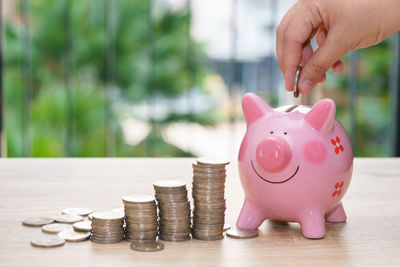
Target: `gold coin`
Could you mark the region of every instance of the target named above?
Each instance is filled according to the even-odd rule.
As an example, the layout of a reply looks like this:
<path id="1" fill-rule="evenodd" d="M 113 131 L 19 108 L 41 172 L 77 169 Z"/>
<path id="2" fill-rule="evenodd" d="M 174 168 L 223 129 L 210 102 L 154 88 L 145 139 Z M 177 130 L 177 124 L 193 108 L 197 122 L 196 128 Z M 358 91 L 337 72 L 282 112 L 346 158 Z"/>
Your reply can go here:
<path id="1" fill-rule="evenodd" d="M 82 222 L 77 222 L 73 224 L 73 228 L 75 231 L 86 232 L 90 232 L 92 229 L 91 224 L 93 223 L 90 221 L 80 221 Z"/>
<path id="2" fill-rule="evenodd" d="M 155 200 L 154 196 L 142 194 L 137 194 L 135 195 L 131 195 L 125 196 L 121 199 L 124 201 L 130 203 L 145 203 L 154 202 Z"/>
<path id="3" fill-rule="evenodd" d="M 233 238 L 242 239 L 253 238 L 258 236 L 258 230 L 248 229 L 231 228 L 226 232 L 227 236 Z"/>
<path id="4" fill-rule="evenodd" d="M 65 241 L 65 240 L 58 237 L 40 237 L 31 240 L 31 244 L 34 246 L 41 247 L 47 247 L 45 248 L 51 247 L 55 247 L 64 245 Z"/>
<path id="5" fill-rule="evenodd" d="M 228 165 L 230 162 L 227 160 L 222 158 L 214 157 L 201 157 L 196 159 L 197 163 L 197 164 L 202 165 Z"/>
<path id="6" fill-rule="evenodd" d="M 90 238 L 90 233 L 88 232 L 79 232 L 72 230 L 67 230 L 59 233 L 58 232 L 58 237 L 63 239 L 67 241 L 74 242 L 84 241 Z"/>
<path id="7" fill-rule="evenodd" d="M 73 215 L 86 216 L 93 212 L 93 210 L 88 208 L 67 208 L 63 210 L 62 213 L 68 215 Z"/>
<path id="8" fill-rule="evenodd" d="M 62 231 L 69 230 L 73 229 L 71 228 L 73 227 L 69 224 L 54 223 L 50 224 L 49 224 L 42 226 L 42 231 L 47 233 L 56 234 Z"/>
<path id="9" fill-rule="evenodd" d="M 30 226 L 41 226 L 52 223 L 55 221 L 53 219 L 45 217 L 29 217 L 24 219 L 23 219 L 22 223 L 25 225 Z"/>
<path id="10" fill-rule="evenodd" d="M 122 220 L 124 216 L 121 214 L 111 211 L 96 211 L 98 212 L 94 212 L 91 214 L 93 219 L 104 220 Z"/>
<path id="11" fill-rule="evenodd" d="M 60 215 L 57 215 L 53 217 L 54 221 L 62 223 L 73 223 L 84 220 L 83 219 L 83 217 L 78 215 L 73 215 L 64 214 Z"/>
<path id="12" fill-rule="evenodd" d="M 138 242 L 134 242 L 130 245 L 133 250 L 150 252 L 155 251 L 159 251 L 163 249 L 164 248 L 164 244 L 160 242 L 154 241 L 136 241 Z"/>

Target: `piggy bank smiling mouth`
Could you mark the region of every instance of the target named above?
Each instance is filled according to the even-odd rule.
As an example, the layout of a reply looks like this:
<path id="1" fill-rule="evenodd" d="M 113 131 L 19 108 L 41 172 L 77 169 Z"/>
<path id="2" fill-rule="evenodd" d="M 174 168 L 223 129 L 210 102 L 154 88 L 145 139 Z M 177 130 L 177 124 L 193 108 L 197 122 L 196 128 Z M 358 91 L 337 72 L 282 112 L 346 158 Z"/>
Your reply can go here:
<path id="1" fill-rule="evenodd" d="M 288 178 L 282 181 L 276 181 L 278 182 L 268 180 L 263 177 L 257 172 L 255 168 L 252 159 L 251 161 L 251 165 L 254 171 L 257 175 L 259 177 L 263 180 L 269 183 L 274 184 L 281 184 L 287 182 L 293 178 L 297 173 L 299 169 L 299 166 L 297 166 L 297 168 L 295 172 Z"/>

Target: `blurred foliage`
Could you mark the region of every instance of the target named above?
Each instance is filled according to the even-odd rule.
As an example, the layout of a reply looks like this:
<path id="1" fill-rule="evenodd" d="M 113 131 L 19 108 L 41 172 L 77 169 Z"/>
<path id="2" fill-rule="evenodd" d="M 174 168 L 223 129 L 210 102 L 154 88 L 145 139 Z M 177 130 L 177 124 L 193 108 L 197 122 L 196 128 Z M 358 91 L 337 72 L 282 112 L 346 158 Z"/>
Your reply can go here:
<path id="1" fill-rule="evenodd" d="M 392 120 L 391 115 L 389 93 L 389 80 L 391 68 L 391 53 L 390 38 L 375 46 L 363 49 L 357 51 L 358 67 L 356 100 L 354 104 L 355 118 L 355 130 L 353 140 L 353 145 L 355 156 L 390 156 L 390 141 L 389 130 Z M 345 56 L 344 61 L 345 66 L 344 75 L 335 75 L 329 72 L 327 79 L 327 87 L 334 88 L 347 95 L 350 93 L 350 56 Z M 337 119 L 342 122 L 347 130 L 351 133 L 351 128 L 349 114 L 349 107 L 348 103 L 342 103 L 337 110 Z"/>
<path id="2" fill-rule="evenodd" d="M 118 98 L 125 103 L 137 103 L 155 95 L 161 95 L 165 97 L 177 97 L 192 87 L 199 86 L 206 72 L 205 64 L 201 60 L 203 51 L 201 45 L 191 41 L 191 55 L 188 49 L 188 34 L 189 20 L 187 7 L 177 10 L 159 7 L 159 11 L 149 20 L 149 0 L 113 0 L 113 11 L 105 1 L 93 0 L 84 1 L 76 0 L 36 1 L 17 1 L 17 15 L 8 18 L 5 24 L 4 83 L 5 93 L 5 124 L 8 148 L 7 156 L 24 156 L 24 131 L 29 131 L 31 156 L 69 156 L 67 151 L 72 150 L 74 156 L 105 156 L 107 132 L 106 124 L 107 114 L 106 72 L 107 68 L 105 59 L 107 50 L 106 15 L 110 15 L 114 25 L 112 29 L 114 36 L 114 77 L 108 86 L 116 89 Z M 110 108 L 113 112 L 112 117 L 116 125 L 115 145 L 116 156 L 179 156 L 188 154 L 164 142 L 161 137 L 159 126 L 175 120 L 195 121 L 204 124 L 210 124 L 210 119 L 200 115 L 187 114 L 171 115 L 159 125 L 157 121 L 153 121 L 153 128 L 149 136 L 136 148 L 124 144 L 116 106 L 119 100 L 114 98 Z M 26 94 L 24 80 L 24 70 L 27 66 L 26 49 L 27 44 L 30 50 L 31 100 L 25 103 Z M 24 36 L 26 29 L 25 25 L 29 26 L 29 39 Z M 73 115 L 72 125 L 68 123 L 68 113 Z M 152 8 L 157 7 L 157 1 L 152 1 Z M 24 109 L 28 110 L 30 116 L 24 116 Z M 145 148 L 150 144 L 158 149 Z M 66 89 L 67 79 L 71 93 Z M 72 133 L 72 137 L 67 135 L 68 131 Z M 69 63 L 71 70 L 66 69 Z M 67 50 L 70 43 L 71 50 Z"/>

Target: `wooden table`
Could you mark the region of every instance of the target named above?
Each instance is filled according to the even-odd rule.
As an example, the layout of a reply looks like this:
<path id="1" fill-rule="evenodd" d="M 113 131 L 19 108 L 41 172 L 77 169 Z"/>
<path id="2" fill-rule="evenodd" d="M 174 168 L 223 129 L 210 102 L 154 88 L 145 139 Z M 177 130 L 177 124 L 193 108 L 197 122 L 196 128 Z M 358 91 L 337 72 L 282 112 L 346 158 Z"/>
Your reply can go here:
<path id="1" fill-rule="evenodd" d="M 63 208 L 76 206 L 89 207 L 96 209 L 108 209 L 122 206 L 121 197 L 126 194 L 139 193 L 153 194 L 152 182 L 161 179 L 179 179 L 191 182 L 191 159 L 170 158 L 156 159 L 0 159 L 0 266 L 122 266 L 155 265 L 186 266 L 190 265 L 249 266 L 254 265 L 329 266 L 333 265 L 358 266 L 372 265 L 400 266 L 400 159 L 356 159 L 352 183 L 343 203 L 348 215 L 348 223 L 338 224 L 327 224 L 326 237 L 321 240 L 309 240 L 302 237 L 298 224 L 292 223 L 285 225 L 266 221 L 260 228 L 260 237 L 253 239 L 239 240 L 226 237 L 222 240 L 212 242 L 193 240 L 178 243 L 164 242 L 165 250 L 151 253 L 133 251 L 127 242 L 117 244 L 103 245 L 90 242 L 68 243 L 61 247 L 46 249 L 33 247 L 29 244 L 31 239 L 44 234 L 40 228 L 22 226 L 21 222 L 24 217 L 41 215 L 50 216 L 60 213 Z M 243 194 L 234 163 L 229 168 L 226 187 L 227 209 L 226 222 L 234 225 L 243 200 Z"/>

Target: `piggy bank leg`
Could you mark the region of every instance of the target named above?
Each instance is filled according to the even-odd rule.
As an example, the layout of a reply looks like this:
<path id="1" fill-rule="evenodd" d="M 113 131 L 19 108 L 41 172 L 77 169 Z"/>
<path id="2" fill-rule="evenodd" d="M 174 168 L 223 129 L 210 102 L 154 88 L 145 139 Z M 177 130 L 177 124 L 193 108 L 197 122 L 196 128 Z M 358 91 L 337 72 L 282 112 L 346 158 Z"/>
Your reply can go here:
<path id="1" fill-rule="evenodd" d="M 301 216 L 299 220 L 299 222 L 301 226 L 302 233 L 304 237 L 313 239 L 322 238 L 325 236 L 325 230 L 324 215 L 322 211 L 317 209 L 313 210 L 310 210 L 306 213 Z"/>
<path id="2" fill-rule="evenodd" d="M 342 203 L 340 203 L 334 210 L 325 216 L 326 221 L 331 222 L 345 222 L 347 217 L 346 216 Z"/>
<path id="3" fill-rule="evenodd" d="M 266 218 L 265 214 L 255 205 L 249 201 L 245 200 L 236 224 L 237 228 L 248 229 L 257 229 L 263 222 Z"/>

